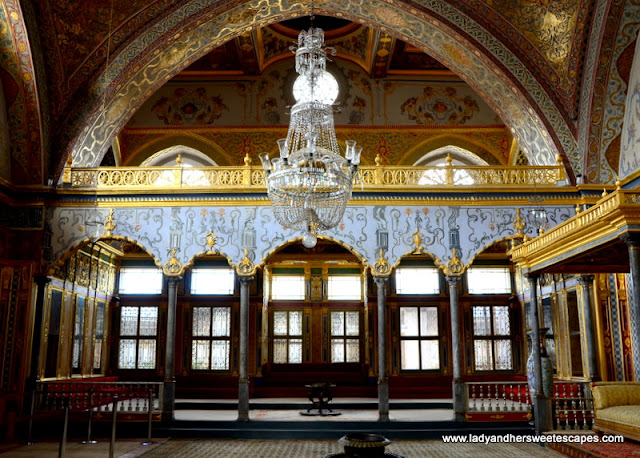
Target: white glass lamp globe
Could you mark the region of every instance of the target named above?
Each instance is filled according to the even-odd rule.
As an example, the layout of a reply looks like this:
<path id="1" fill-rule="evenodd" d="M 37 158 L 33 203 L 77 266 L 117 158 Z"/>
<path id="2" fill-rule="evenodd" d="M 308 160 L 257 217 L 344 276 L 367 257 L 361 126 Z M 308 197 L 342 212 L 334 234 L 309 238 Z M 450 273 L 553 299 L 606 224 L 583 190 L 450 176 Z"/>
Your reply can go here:
<path id="1" fill-rule="evenodd" d="M 294 82 L 292 90 L 295 101 L 301 103 L 315 101 L 328 105 L 333 104 L 337 99 L 339 92 L 339 87 L 336 78 L 326 70 L 319 75 L 312 88 L 311 80 L 307 76 L 303 75 L 298 76 Z"/>

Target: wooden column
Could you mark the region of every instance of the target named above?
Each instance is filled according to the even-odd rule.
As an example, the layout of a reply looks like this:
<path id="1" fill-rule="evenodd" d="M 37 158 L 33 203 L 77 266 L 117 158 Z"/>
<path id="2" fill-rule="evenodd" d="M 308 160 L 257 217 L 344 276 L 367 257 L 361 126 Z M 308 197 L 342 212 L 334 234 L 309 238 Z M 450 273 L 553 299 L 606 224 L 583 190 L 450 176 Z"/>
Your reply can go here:
<path id="1" fill-rule="evenodd" d="M 590 380 L 593 380 L 598 377 L 597 354 L 594 321 L 594 306 L 592 298 L 592 288 L 594 279 L 594 275 L 583 275 L 576 277 L 581 291 L 579 305 L 582 311 L 583 327 L 584 331 L 583 344 L 583 370 L 584 376 Z"/>

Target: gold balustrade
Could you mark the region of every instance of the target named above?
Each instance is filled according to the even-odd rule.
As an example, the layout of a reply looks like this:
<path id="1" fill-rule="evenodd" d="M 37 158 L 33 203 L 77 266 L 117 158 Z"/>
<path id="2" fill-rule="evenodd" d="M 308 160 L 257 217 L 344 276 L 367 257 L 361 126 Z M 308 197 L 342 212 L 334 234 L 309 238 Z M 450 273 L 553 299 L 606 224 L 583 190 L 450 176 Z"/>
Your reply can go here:
<path id="1" fill-rule="evenodd" d="M 263 192 L 265 188 L 266 173 L 261 167 L 248 164 L 244 166 L 224 167 L 136 167 L 65 168 L 64 183 L 72 188 L 121 191 L 128 190 L 140 190 L 187 189 L 226 192 Z M 468 188 L 503 186 L 521 187 L 526 186 L 556 186 L 566 178 L 563 166 L 454 166 L 450 164 L 442 167 L 382 166 L 361 166 L 354 180 L 354 191 L 362 190 L 369 191 L 393 189 L 411 191 L 445 186 Z"/>
<path id="2" fill-rule="evenodd" d="M 533 271 L 539 266 L 552 261 L 583 246 L 613 237 L 617 237 L 624 228 L 638 225 L 640 221 L 640 191 L 618 189 L 609 194 L 605 194 L 591 207 L 578 213 L 574 216 L 546 232 L 511 249 L 512 260 L 523 267 Z"/>

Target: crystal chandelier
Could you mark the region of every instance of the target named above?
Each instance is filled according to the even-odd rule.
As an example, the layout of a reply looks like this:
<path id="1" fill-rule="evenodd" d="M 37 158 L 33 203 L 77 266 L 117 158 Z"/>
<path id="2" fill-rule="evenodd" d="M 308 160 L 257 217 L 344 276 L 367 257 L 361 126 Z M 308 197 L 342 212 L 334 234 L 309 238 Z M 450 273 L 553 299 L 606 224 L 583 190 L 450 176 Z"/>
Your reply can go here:
<path id="1" fill-rule="evenodd" d="M 261 153 L 260 158 L 267 173 L 267 191 L 277 221 L 284 227 L 302 231 L 304 247 L 312 248 L 317 242 L 316 231 L 330 229 L 340 223 L 352 192 L 352 180 L 356 173 L 362 149 L 354 140 L 346 140 L 345 157 L 341 155 L 334 128 L 333 109 L 332 105 L 338 97 L 338 84 L 334 76 L 326 70 L 327 51 L 334 54 L 333 48 L 324 48 L 324 30 L 311 26 L 309 30 L 300 32 L 297 47 L 290 47 L 295 52 L 296 70 L 299 74 L 293 85 L 293 94 L 296 102 L 291 109 L 291 118 L 287 137 L 278 140 L 280 158 L 270 159 L 268 153 Z"/>

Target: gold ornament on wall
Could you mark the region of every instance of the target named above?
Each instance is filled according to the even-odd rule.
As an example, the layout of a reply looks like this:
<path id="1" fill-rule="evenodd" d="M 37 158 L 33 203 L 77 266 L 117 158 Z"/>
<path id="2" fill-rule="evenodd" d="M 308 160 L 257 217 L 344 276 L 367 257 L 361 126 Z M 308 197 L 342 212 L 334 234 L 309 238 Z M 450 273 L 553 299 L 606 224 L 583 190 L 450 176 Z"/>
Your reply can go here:
<path id="1" fill-rule="evenodd" d="M 415 254 L 424 254 L 425 252 L 423 244 L 423 234 L 418 230 L 420 229 L 416 229 L 416 231 L 412 234 L 413 242 L 415 246 L 415 247 L 412 253 Z"/>
<path id="2" fill-rule="evenodd" d="M 207 248 L 206 253 L 207 254 L 215 254 L 217 250 L 214 250 L 214 246 L 216 245 L 217 238 L 218 236 L 214 234 L 212 230 L 211 229 L 205 237 L 205 244 Z"/>
<path id="3" fill-rule="evenodd" d="M 457 250 L 454 248 L 452 248 L 452 255 L 451 259 L 447 263 L 447 264 L 443 269 L 445 276 L 460 276 L 464 270 L 464 266 L 459 258 L 457 254 Z"/>
<path id="4" fill-rule="evenodd" d="M 167 262 L 163 270 L 164 270 L 165 274 L 170 275 L 178 275 L 182 269 L 182 265 L 176 256 L 177 252 L 176 248 L 172 248 L 170 252 L 170 258 Z"/>
<path id="5" fill-rule="evenodd" d="M 106 231 L 106 236 L 111 236 L 113 231 L 117 225 L 114 218 L 113 217 L 114 213 L 114 209 L 110 209 L 109 215 L 105 221 L 104 223 L 104 227 Z"/>
<path id="6" fill-rule="evenodd" d="M 521 238 L 525 236 L 523 231 L 526 225 L 525 221 L 522 219 L 521 215 L 521 211 L 518 207 L 518 209 L 516 209 L 516 216 L 513 225 L 517 232 L 516 231 L 515 237 Z"/>
<path id="7" fill-rule="evenodd" d="M 387 276 L 390 274 L 391 268 L 390 264 L 388 262 L 384 257 L 384 253 L 383 249 L 379 249 L 379 256 L 378 260 L 374 263 L 373 270 L 373 276 Z"/>
<path id="8" fill-rule="evenodd" d="M 237 269 L 238 274 L 242 276 L 249 276 L 254 274 L 256 269 L 255 265 L 248 256 L 248 249 L 244 249 L 244 258 L 240 262 Z"/>

